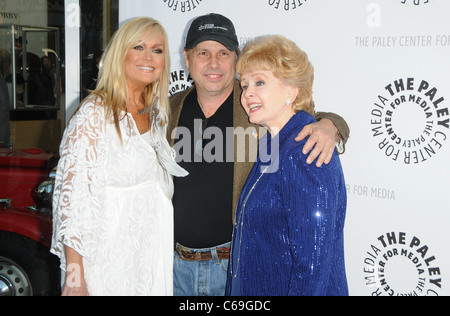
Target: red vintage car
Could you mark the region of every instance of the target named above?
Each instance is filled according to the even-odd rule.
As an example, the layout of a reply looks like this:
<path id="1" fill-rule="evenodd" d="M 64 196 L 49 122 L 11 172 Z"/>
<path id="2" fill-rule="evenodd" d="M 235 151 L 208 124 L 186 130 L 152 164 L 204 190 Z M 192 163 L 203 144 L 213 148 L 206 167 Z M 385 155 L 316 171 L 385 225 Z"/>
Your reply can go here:
<path id="1" fill-rule="evenodd" d="M 56 163 L 56 159 L 50 154 L 45 153 L 38 149 L 23 150 L 0 149 L 0 296 L 40 296 L 59 295 L 61 290 L 60 279 L 59 259 L 49 252 L 52 234 L 51 201 L 54 179 L 51 172 Z"/>

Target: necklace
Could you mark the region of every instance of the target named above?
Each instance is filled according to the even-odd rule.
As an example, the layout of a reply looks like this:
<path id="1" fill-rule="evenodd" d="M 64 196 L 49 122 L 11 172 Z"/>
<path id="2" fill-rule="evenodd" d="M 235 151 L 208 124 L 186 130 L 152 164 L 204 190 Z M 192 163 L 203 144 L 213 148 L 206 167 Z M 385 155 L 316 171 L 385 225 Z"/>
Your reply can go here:
<path id="1" fill-rule="evenodd" d="M 144 109 L 138 110 L 137 114 L 140 115 L 149 114 L 152 110 L 153 104 L 155 103 L 152 103 L 152 105 L 142 108 Z"/>
<path id="2" fill-rule="evenodd" d="M 233 242 L 234 240 L 234 235 L 237 231 L 237 226 L 240 226 L 240 233 L 239 244 L 238 253 L 237 266 L 235 272 L 234 269 L 234 265 L 232 261 L 231 266 L 231 275 L 233 279 L 236 278 L 239 270 L 240 260 L 241 249 L 242 239 L 242 234 L 244 222 L 245 209 L 249 198 L 262 177 L 265 174 L 269 167 L 265 167 L 261 172 L 261 174 L 253 185 L 246 197 L 241 208 L 241 211 L 239 215 L 239 221 L 236 221 L 234 230 L 233 231 Z M 231 261 L 233 257 L 234 247 L 234 245 L 233 245 L 230 256 Z"/>
<path id="3" fill-rule="evenodd" d="M 142 115 L 151 113 L 150 116 L 150 123 L 153 115 L 152 110 L 154 108 L 158 105 L 159 101 L 159 94 L 157 93 L 157 89 L 159 84 L 159 80 L 158 80 L 153 90 L 154 94 L 154 99 L 151 105 L 146 107 L 145 107 L 137 112 L 138 115 Z"/>
<path id="4" fill-rule="evenodd" d="M 147 129 L 143 132 L 140 134 L 144 134 L 146 133 L 151 129 L 154 119 L 158 116 L 159 112 L 158 103 L 159 103 L 159 99 L 160 98 L 156 97 L 150 106 L 145 107 L 137 112 L 138 115 L 145 115 L 145 114 L 149 115 L 149 125 Z"/>

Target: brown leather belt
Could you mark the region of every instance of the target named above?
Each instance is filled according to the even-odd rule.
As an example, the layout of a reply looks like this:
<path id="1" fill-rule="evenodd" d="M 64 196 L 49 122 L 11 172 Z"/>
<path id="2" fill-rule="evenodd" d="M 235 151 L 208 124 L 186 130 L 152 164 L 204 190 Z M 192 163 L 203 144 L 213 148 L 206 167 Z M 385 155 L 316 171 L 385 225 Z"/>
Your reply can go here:
<path id="1" fill-rule="evenodd" d="M 176 251 L 181 259 L 185 261 L 206 261 L 213 260 L 213 256 L 211 252 L 212 251 L 204 252 L 194 252 L 188 248 L 184 247 L 180 245 L 177 245 Z M 229 247 L 226 247 L 222 248 L 218 248 L 216 249 L 218 258 L 220 260 L 229 260 L 230 258 L 230 254 L 231 248 Z"/>

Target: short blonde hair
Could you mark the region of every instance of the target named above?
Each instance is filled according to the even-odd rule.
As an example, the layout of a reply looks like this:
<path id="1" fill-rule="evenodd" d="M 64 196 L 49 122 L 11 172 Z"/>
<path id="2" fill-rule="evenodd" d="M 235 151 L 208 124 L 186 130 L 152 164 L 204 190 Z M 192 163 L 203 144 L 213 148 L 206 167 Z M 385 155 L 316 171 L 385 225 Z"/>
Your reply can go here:
<path id="1" fill-rule="evenodd" d="M 292 104 L 292 109 L 296 112 L 303 110 L 314 115 L 314 104 L 312 95 L 312 91 L 314 78 L 314 69 L 308 58 L 308 55 L 304 52 L 292 41 L 280 35 L 274 35 L 272 36 L 265 36 L 259 37 L 248 43 L 244 48 L 237 64 L 237 71 L 239 78 L 245 73 L 257 70 L 262 70 L 271 71 L 275 77 L 279 79 L 284 83 L 291 86 L 299 88 L 299 93 L 296 99 Z"/>
<path id="2" fill-rule="evenodd" d="M 101 103 L 105 106 L 107 115 L 114 118 L 114 123 L 119 136 L 121 137 L 119 122 L 122 119 L 121 114 L 129 100 L 127 84 L 125 73 L 125 60 L 127 55 L 130 50 L 148 40 L 157 34 L 162 34 L 164 41 L 164 51 L 165 63 L 163 72 L 159 80 L 159 84 L 156 82 L 151 83 L 145 88 L 144 95 L 145 105 L 150 106 L 153 102 L 155 97 L 159 96 L 162 110 L 168 119 L 169 113 L 169 102 L 168 98 L 170 67 L 170 57 L 168 39 L 167 33 L 161 24 L 157 21 L 151 18 L 145 17 L 140 17 L 132 20 L 123 25 L 114 35 L 103 55 L 100 64 L 99 76 L 96 89 L 91 93 L 101 99 Z M 147 39 L 143 37 L 150 31 L 150 35 Z M 154 92 L 155 88 L 157 89 L 156 96 Z M 168 124 L 167 120 L 163 123 Z"/>

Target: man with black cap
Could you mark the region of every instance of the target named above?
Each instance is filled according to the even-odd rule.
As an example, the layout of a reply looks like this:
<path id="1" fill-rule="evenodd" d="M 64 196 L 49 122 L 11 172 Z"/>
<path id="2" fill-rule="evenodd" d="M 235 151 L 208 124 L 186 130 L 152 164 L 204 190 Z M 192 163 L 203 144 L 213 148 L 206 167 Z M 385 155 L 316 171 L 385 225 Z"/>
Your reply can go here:
<path id="1" fill-rule="evenodd" d="M 223 158 L 211 162 L 203 157 L 203 149 L 213 140 L 203 136 L 201 140 L 191 139 L 191 159 L 185 159 L 179 164 L 189 172 L 189 177 L 174 179 L 175 193 L 173 200 L 175 216 L 175 236 L 176 248 L 174 262 L 174 296 L 224 296 L 234 215 L 240 193 L 254 162 L 250 161 L 241 162 L 236 159 L 238 153 L 235 142 L 233 153 L 226 152 L 233 149 L 224 142 Z M 184 53 L 186 65 L 195 84 L 192 88 L 171 97 L 171 118 L 168 130 L 172 138 L 172 143 L 177 149 L 177 143 L 187 141 L 183 137 L 173 131 L 178 127 L 188 130 L 192 136 L 212 127 L 216 131 L 220 130 L 223 135 L 227 135 L 227 128 L 247 128 L 251 127 L 246 113 L 240 104 L 241 88 L 236 77 L 236 63 L 239 52 L 239 44 L 233 24 L 228 18 L 217 14 L 209 14 L 195 19 L 189 29 Z M 314 147 L 308 159 L 310 164 L 318 157 L 317 166 L 330 161 L 336 141 L 346 142 L 349 134 L 348 126 L 343 119 L 333 113 L 319 113 L 316 117 L 320 122 L 305 128 L 299 135 L 298 142 L 311 134 L 310 138 L 304 149 L 307 153 Z M 230 154 L 235 157 L 233 162 L 229 161 Z M 245 147 L 246 153 L 251 149 Z"/>

